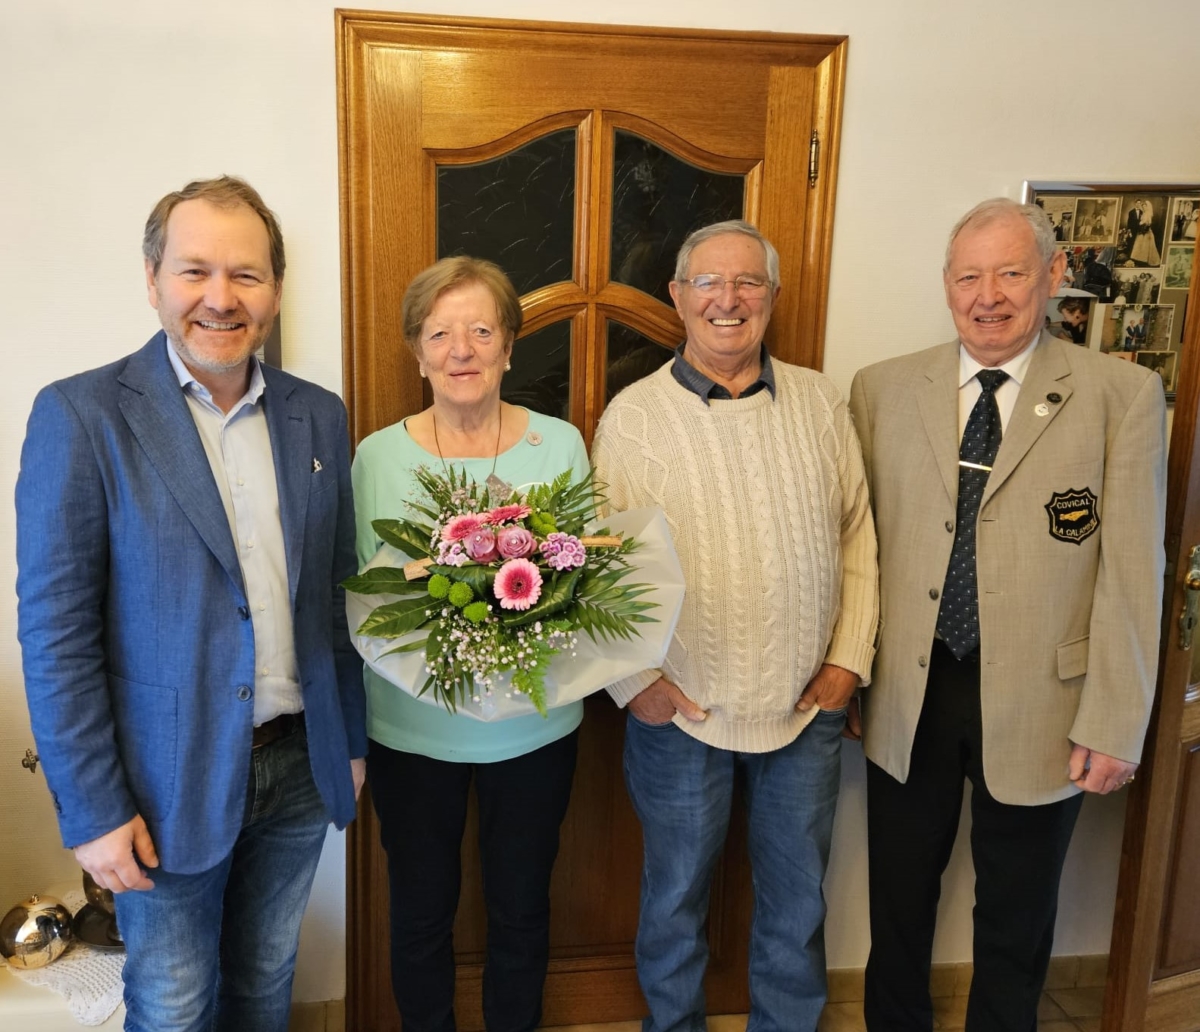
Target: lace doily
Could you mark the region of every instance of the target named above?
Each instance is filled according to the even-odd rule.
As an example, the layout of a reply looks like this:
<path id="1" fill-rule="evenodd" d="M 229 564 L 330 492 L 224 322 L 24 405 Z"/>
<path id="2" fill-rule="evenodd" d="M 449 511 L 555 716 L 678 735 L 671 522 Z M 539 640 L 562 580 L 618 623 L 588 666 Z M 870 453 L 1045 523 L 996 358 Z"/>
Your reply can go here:
<path id="1" fill-rule="evenodd" d="M 74 1018 L 84 1026 L 97 1026 L 106 1021 L 122 1002 L 122 972 L 125 961 L 125 953 L 100 950 L 77 940 L 56 960 L 45 967 L 33 969 L 8 968 L 12 974 L 32 985 L 49 988 L 64 998 Z M 81 890 L 73 889 L 63 894 L 63 903 L 74 916 L 85 904 L 87 900 Z"/>

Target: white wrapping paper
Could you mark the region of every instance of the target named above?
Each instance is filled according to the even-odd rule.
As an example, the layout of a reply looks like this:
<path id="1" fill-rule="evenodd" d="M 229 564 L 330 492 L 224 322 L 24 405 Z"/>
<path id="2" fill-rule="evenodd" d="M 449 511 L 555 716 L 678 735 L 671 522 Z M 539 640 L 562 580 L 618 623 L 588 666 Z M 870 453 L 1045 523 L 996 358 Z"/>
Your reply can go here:
<path id="1" fill-rule="evenodd" d="M 647 669 L 662 665 L 680 613 L 684 591 L 683 575 L 662 509 L 646 508 L 616 514 L 588 526 L 585 536 L 600 528 L 639 540 L 640 548 L 629 557 L 631 568 L 622 583 L 651 585 L 651 589 L 638 600 L 658 604 L 644 614 L 658 622 L 634 624 L 630 639 L 593 639 L 584 631 L 577 632 L 578 645 L 573 656 L 567 649 L 553 658 L 545 680 L 547 709 L 577 701 L 611 683 Z M 373 608 L 396 600 L 399 596 L 346 594 L 347 619 L 356 648 L 374 672 L 415 698 L 427 679 L 424 650 L 384 656 L 389 651 L 428 632 L 422 631 L 395 640 L 354 634 Z M 497 678 L 491 697 L 480 692 L 480 703 L 469 699 L 458 705 L 458 713 L 481 721 L 496 721 L 537 712 L 528 697 L 509 691 L 507 675 Z M 365 567 L 404 565 L 408 558 L 386 543 Z M 442 706 L 431 690 L 418 698 L 429 705 Z"/>

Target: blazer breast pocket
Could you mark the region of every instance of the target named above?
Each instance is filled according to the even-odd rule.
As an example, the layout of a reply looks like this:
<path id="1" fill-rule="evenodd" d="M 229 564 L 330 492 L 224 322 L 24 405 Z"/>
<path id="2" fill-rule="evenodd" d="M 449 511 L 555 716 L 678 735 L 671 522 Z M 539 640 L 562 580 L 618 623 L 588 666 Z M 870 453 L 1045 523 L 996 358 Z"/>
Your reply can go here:
<path id="1" fill-rule="evenodd" d="M 176 776 L 178 727 L 178 699 L 176 689 L 132 681 L 111 675 L 108 679 L 118 746 L 130 790 L 142 815 L 149 818 L 161 819 L 169 812 L 173 798 Z"/>

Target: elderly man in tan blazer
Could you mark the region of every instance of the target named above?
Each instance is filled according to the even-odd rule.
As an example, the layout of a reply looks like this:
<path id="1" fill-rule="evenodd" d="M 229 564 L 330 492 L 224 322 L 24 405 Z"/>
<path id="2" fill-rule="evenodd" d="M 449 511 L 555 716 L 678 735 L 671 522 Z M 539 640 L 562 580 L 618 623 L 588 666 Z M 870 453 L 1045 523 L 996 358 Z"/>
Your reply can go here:
<path id="1" fill-rule="evenodd" d="M 867 972 L 865 1016 L 871 1032 L 931 1029 L 929 973 L 940 880 L 955 840 L 965 780 L 972 783 L 972 852 L 976 876 L 974 974 L 967 1014 L 967 1032 L 1032 1032 L 1051 949 L 1060 872 L 1084 792 L 1110 793 L 1132 778 L 1140 756 L 1155 684 L 1164 557 L 1165 409 L 1161 381 L 1152 372 L 1043 334 L 1046 303 L 1057 291 L 1066 264 L 1042 209 L 998 198 L 975 207 L 952 230 L 944 272 L 945 294 L 959 335 L 956 341 L 869 367 L 855 377 L 850 401 L 871 485 L 880 551 L 882 633 L 865 712 L 872 947 Z"/>

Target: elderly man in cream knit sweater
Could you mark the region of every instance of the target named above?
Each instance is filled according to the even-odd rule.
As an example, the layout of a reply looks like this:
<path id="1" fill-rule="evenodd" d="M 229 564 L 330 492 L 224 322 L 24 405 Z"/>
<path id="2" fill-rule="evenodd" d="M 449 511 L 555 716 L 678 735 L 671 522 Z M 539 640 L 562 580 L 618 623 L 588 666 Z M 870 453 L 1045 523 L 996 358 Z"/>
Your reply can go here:
<path id="1" fill-rule="evenodd" d="M 614 700 L 628 708 L 625 761 L 628 789 L 644 831 L 645 855 L 636 955 L 640 982 L 650 1008 L 643 1032 L 704 1032 L 705 1010 L 702 982 L 708 957 L 704 931 L 712 872 L 728 827 L 735 770 L 745 770 L 755 902 L 750 949 L 751 1012 L 747 1032 L 811 1032 L 826 998 L 822 889 L 839 781 L 840 741 L 854 691 L 869 678 L 878 614 L 876 541 L 858 442 L 840 391 L 823 374 L 771 360 L 762 341 L 779 288 L 779 255 L 754 227 L 739 221 L 706 226 L 684 241 L 670 290 L 688 335 L 672 362 L 617 395 L 597 429 L 592 459 L 613 510 L 656 504 L 665 510 L 685 572 L 688 594 L 665 665 L 609 687 Z"/>

